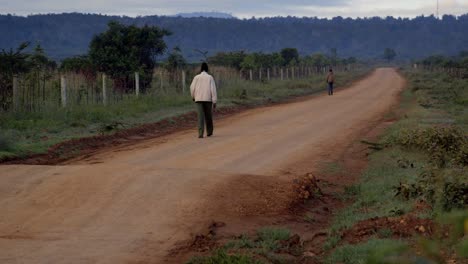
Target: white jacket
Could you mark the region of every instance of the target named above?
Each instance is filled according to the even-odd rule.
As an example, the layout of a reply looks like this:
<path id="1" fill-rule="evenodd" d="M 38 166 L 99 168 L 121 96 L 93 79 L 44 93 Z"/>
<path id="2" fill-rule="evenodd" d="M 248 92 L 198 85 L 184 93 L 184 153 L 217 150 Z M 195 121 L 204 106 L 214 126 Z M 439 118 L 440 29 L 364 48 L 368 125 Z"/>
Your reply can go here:
<path id="1" fill-rule="evenodd" d="M 205 72 L 203 72 L 195 76 L 190 87 L 191 95 L 195 102 L 204 102 L 202 101 L 208 102 L 217 103 L 217 96 L 216 85 L 213 77 Z"/>

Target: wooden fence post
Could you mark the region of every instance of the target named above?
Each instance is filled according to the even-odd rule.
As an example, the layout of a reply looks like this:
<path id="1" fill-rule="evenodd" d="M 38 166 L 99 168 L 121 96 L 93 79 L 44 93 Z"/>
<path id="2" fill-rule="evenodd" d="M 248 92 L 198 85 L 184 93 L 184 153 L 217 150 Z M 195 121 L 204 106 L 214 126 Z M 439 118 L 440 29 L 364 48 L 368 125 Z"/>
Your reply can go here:
<path id="1" fill-rule="evenodd" d="M 295 67 L 293 67 L 291 68 L 291 72 L 292 80 L 296 79 L 295 78 Z"/>
<path id="2" fill-rule="evenodd" d="M 15 111 L 19 110 L 19 91 L 18 78 L 17 76 L 13 76 L 13 108 Z"/>
<path id="3" fill-rule="evenodd" d="M 267 78 L 269 82 L 270 80 L 270 70 L 268 67 L 267 72 Z"/>
<path id="4" fill-rule="evenodd" d="M 137 97 L 139 97 L 140 91 L 140 86 L 139 73 L 137 72 L 135 72 L 135 93 Z"/>
<path id="5" fill-rule="evenodd" d="M 102 96 L 103 104 L 106 105 L 107 105 L 107 94 L 106 79 L 106 75 L 104 72 L 102 75 Z"/>
<path id="6" fill-rule="evenodd" d="M 62 107 L 66 107 L 67 105 L 67 86 L 66 79 L 64 75 L 61 75 L 60 79 L 61 89 L 61 103 Z"/>
<path id="7" fill-rule="evenodd" d="M 253 78 L 253 71 L 251 68 L 249 72 L 250 74 L 250 79 L 252 82 Z"/>
<path id="8" fill-rule="evenodd" d="M 283 68 L 280 69 L 281 80 L 285 79 L 284 78 Z"/>
<path id="9" fill-rule="evenodd" d="M 163 88 L 163 73 L 161 69 L 160 71 L 160 88 L 161 92 Z"/>
<path id="10" fill-rule="evenodd" d="M 259 68 L 259 79 L 261 82 L 262 78 L 262 68 Z"/>
<path id="11" fill-rule="evenodd" d="M 185 70 L 182 70 L 182 91 L 185 95 L 186 85 L 186 75 Z"/>

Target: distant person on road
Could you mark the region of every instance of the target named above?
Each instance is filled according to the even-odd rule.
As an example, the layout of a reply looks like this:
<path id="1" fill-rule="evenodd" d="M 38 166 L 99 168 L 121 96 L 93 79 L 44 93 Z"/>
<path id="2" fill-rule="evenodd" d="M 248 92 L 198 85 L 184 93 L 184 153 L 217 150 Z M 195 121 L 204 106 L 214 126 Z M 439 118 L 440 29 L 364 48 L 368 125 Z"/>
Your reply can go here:
<path id="1" fill-rule="evenodd" d="M 216 85 L 213 77 L 208 74 L 208 65 L 204 62 L 201 66 L 201 73 L 195 76 L 191 84 L 190 88 L 192 99 L 196 104 L 197 108 L 198 124 L 198 132 L 199 138 L 203 138 L 204 134 L 205 123 L 206 121 L 207 136 L 209 137 L 213 135 L 213 122 L 212 113 L 213 109 L 216 109 L 217 96 Z"/>
<path id="2" fill-rule="evenodd" d="M 333 88 L 335 87 L 333 87 L 335 79 L 335 77 L 332 69 L 330 68 L 329 72 L 327 76 L 326 81 L 328 85 L 328 95 L 333 95 Z"/>

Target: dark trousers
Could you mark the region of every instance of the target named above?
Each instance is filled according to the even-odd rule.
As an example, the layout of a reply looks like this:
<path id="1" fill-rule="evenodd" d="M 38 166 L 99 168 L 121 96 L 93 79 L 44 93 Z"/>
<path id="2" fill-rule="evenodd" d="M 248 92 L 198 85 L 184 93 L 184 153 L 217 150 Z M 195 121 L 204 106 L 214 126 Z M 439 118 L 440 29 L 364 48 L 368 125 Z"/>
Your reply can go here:
<path id="1" fill-rule="evenodd" d="M 204 133 L 205 123 L 206 122 L 207 135 L 209 136 L 213 134 L 213 129 L 212 108 L 212 102 L 196 102 L 197 107 L 198 125 L 199 137 L 203 137 Z"/>
<path id="2" fill-rule="evenodd" d="M 333 82 L 329 82 L 328 85 L 328 95 L 333 95 Z"/>

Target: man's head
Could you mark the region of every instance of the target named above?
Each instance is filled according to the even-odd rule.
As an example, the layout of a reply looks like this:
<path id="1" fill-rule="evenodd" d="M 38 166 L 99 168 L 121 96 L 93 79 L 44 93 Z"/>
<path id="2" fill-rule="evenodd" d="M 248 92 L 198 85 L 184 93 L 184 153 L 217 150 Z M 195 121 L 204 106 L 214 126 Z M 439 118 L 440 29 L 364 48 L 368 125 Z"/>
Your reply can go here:
<path id="1" fill-rule="evenodd" d="M 209 68 L 208 69 L 208 64 L 205 62 L 203 62 L 201 66 L 201 72 L 208 72 Z"/>
<path id="2" fill-rule="evenodd" d="M 331 69 L 330 67 L 329 72 L 333 72 L 332 67 Z"/>

